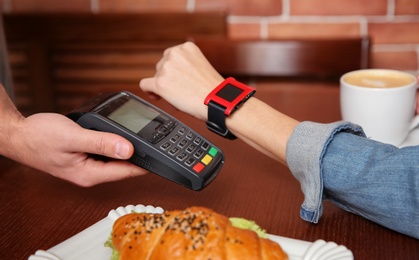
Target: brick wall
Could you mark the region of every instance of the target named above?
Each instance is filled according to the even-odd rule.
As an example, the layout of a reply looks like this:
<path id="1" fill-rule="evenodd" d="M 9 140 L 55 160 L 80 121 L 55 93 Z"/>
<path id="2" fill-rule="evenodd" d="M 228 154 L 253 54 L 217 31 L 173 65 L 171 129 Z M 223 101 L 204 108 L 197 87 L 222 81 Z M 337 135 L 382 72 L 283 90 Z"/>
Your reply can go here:
<path id="1" fill-rule="evenodd" d="M 117 12 L 143 12 L 154 11 L 195 12 L 213 10 L 226 10 L 229 14 L 229 37 L 236 38 L 284 39 L 289 38 L 331 38 L 364 35 L 369 35 L 373 41 L 371 67 L 390 68 L 419 73 L 419 0 L 290 0 L 117 0 L 74 0 L 68 1 L 46 0 L 0 0 L 1 6 L 4 13 L 61 12 L 102 13 Z"/>

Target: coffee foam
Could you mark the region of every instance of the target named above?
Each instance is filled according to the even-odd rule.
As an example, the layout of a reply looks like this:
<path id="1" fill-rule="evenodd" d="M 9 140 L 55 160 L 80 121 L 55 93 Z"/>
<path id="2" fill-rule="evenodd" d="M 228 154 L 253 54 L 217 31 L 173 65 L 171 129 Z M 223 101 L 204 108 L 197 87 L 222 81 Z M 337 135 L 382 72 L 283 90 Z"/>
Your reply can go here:
<path id="1" fill-rule="evenodd" d="M 408 74 L 400 72 L 389 71 L 383 70 L 372 70 L 370 71 L 360 71 L 347 74 L 343 79 L 343 81 L 355 86 L 371 88 L 391 88 L 400 87 L 404 86 L 409 85 L 415 81 L 414 77 Z"/>

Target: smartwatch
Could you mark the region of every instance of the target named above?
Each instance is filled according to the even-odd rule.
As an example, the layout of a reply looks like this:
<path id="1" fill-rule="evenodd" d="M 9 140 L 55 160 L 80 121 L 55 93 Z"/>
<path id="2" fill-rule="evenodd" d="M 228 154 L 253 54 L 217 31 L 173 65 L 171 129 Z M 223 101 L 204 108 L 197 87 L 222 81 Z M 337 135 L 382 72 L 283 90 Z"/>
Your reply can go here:
<path id="1" fill-rule="evenodd" d="M 234 78 L 230 77 L 225 80 L 212 91 L 205 99 L 204 104 L 208 106 L 208 120 L 206 124 L 208 129 L 224 137 L 233 140 L 237 138 L 227 129 L 225 122 L 226 117 L 229 116 L 236 110 L 246 101 L 255 94 L 256 90 L 255 89 L 237 81 Z"/>

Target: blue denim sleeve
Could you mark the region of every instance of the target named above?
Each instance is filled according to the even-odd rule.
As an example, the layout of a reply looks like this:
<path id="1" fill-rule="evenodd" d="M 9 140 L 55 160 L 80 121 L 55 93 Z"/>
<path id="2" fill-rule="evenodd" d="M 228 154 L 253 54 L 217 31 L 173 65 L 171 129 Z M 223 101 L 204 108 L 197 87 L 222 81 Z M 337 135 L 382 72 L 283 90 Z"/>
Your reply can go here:
<path id="1" fill-rule="evenodd" d="M 287 151 L 287 163 L 292 173 L 299 181 L 305 197 L 300 212 L 301 217 L 308 221 L 317 223 L 322 213 L 322 200 L 329 199 L 339 206 L 346 210 L 357 214 L 396 231 L 418 238 L 419 234 L 419 159 L 419 146 L 400 148 L 366 139 L 360 127 L 346 122 L 338 122 L 330 124 L 321 124 L 309 122 L 303 122 L 297 126 L 288 142 Z"/>

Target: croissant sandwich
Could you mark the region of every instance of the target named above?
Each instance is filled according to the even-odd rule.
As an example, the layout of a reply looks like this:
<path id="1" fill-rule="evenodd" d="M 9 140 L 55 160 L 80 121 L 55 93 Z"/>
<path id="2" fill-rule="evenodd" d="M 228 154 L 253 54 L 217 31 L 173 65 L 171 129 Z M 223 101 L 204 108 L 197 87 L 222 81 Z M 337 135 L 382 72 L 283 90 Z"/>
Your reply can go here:
<path id="1" fill-rule="evenodd" d="M 120 260 L 155 259 L 188 259 L 195 260 L 238 259 L 242 260 L 249 259 L 288 259 L 280 245 L 268 239 L 260 238 L 257 233 L 251 230 L 234 227 L 228 218 L 209 209 L 201 207 L 192 207 L 184 210 L 167 211 L 162 214 L 134 213 L 124 215 L 115 221 L 111 235 L 112 245 Z"/>

